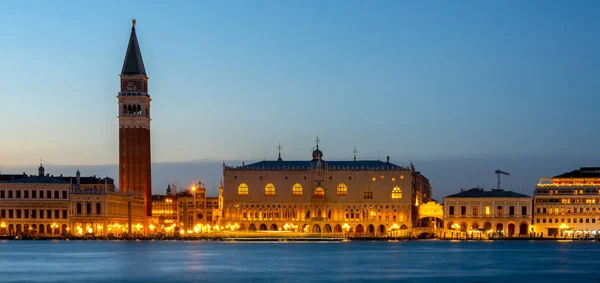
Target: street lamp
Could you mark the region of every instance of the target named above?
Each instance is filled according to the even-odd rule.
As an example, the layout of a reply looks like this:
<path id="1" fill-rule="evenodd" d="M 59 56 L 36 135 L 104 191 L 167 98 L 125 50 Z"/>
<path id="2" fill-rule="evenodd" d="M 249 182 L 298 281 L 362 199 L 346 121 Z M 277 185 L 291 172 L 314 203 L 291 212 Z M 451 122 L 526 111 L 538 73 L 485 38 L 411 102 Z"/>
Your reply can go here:
<path id="1" fill-rule="evenodd" d="M 342 226 L 342 227 L 345 232 L 344 237 L 346 237 L 346 235 L 349 231 L 351 227 L 346 223 L 345 222 Z"/>
<path id="2" fill-rule="evenodd" d="M 57 234 L 55 232 L 55 229 L 59 226 L 55 223 L 54 223 L 50 226 L 52 227 L 53 235 Z"/>

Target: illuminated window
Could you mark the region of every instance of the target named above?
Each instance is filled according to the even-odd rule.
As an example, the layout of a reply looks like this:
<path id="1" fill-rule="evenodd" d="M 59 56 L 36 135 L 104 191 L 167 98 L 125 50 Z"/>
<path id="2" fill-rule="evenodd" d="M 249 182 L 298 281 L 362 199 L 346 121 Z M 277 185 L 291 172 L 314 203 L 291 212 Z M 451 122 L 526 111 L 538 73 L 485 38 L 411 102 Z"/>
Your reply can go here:
<path id="1" fill-rule="evenodd" d="M 392 181 L 395 181 L 395 178 L 392 178 Z"/>
<path id="2" fill-rule="evenodd" d="M 238 195 L 243 196 L 249 195 L 248 194 L 248 188 L 247 184 L 243 183 L 241 183 L 238 187 Z"/>
<path id="3" fill-rule="evenodd" d="M 314 192 L 314 198 L 324 198 L 325 193 L 323 188 L 319 187 L 317 187 Z"/>
<path id="4" fill-rule="evenodd" d="M 274 196 L 275 194 L 275 188 L 273 184 L 271 183 L 270 183 L 265 186 L 265 195 L 268 196 Z"/>
<path id="5" fill-rule="evenodd" d="M 384 175 L 381 175 L 380 178 L 383 179 L 384 179 Z"/>
<path id="6" fill-rule="evenodd" d="M 473 206 L 472 209 L 472 215 L 474 216 L 478 216 L 478 206 Z"/>
<path id="7" fill-rule="evenodd" d="M 401 199 L 402 197 L 402 192 L 400 188 L 400 187 L 397 186 L 393 188 L 392 193 L 392 199 Z"/>
<path id="8" fill-rule="evenodd" d="M 347 186 L 345 184 L 341 183 L 337 186 L 337 196 L 346 196 L 347 194 Z"/>
<path id="9" fill-rule="evenodd" d="M 294 196 L 302 196 L 303 192 L 303 190 L 302 186 L 298 183 L 297 183 L 293 185 L 293 192 L 292 192 Z"/>
<path id="10" fill-rule="evenodd" d="M 490 208 L 491 207 L 487 206 L 485 208 L 485 215 L 488 216 L 490 215 Z"/>
<path id="11" fill-rule="evenodd" d="M 372 181 L 376 181 L 376 178 L 374 177 L 373 176 Z"/>
<path id="12" fill-rule="evenodd" d="M 402 176 L 401 174 L 400 179 L 403 180 L 404 178 L 403 174 Z"/>

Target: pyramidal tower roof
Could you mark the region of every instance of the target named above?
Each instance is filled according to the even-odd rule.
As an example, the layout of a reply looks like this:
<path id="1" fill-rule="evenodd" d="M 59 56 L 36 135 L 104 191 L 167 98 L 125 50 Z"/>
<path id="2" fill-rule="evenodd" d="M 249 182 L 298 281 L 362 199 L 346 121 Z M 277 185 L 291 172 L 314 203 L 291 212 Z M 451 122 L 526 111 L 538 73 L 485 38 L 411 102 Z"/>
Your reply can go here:
<path id="1" fill-rule="evenodd" d="M 141 74 L 146 75 L 146 73 L 140 49 L 136 33 L 135 27 L 136 21 L 132 19 L 132 26 L 130 38 L 122 70 L 121 75 L 137 75 Z"/>

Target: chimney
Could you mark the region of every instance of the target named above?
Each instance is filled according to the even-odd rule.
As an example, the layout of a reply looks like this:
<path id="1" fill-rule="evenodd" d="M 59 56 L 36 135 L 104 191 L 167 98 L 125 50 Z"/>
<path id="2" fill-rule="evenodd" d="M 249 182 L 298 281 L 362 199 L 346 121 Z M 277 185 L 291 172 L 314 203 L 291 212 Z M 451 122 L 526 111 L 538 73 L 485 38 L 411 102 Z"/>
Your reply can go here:
<path id="1" fill-rule="evenodd" d="M 390 156 L 387 156 L 387 162 L 388 164 L 390 160 Z"/>

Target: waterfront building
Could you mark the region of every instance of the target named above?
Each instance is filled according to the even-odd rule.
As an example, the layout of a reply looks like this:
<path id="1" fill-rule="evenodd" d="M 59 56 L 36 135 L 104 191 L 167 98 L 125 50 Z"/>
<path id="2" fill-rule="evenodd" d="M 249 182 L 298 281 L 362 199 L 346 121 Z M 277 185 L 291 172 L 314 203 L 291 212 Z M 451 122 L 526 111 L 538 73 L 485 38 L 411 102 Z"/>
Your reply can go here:
<path id="1" fill-rule="evenodd" d="M 151 161 L 150 134 L 150 104 L 151 100 L 148 88 L 148 79 L 142 57 L 135 29 L 135 20 L 133 20 L 130 38 L 120 77 L 120 91 L 118 95 L 119 143 L 119 182 L 121 191 L 127 194 L 139 195 L 144 197 L 146 216 L 152 216 Z"/>
<path id="2" fill-rule="evenodd" d="M 45 169 L 41 164 L 38 170 L 38 175 L 0 175 L 0 221 L 0 235 L 60 236 L 70 234 L 78 236 L 90 235 L 107 236 L 111 234 L 115 236 L 121 236 L 126 233 L 134 234 L 139 231 L 139 225 L 143 225 L 145 218 L 143 197 L 116 191 L 113 179 L 107 177 L 99 178 L 95 176 L 82 177 L 78 169 L 75 176 L 55 176 L 45 173 Z M 112 230 L 113 226 L 120 228 Z"/>
<path id="3" fill-rule="evenodd" d="M 538 236 L 549 237 L 596 237 L 600 230 L 600 167 L 583 167 L 578 170 L 571 171 L 551 178 L 541 178 L 538 183 L 534 193 L 534 203 L 535 207 L 534 218 L 535 231 Z"/>
<path id="4" fill-rule="evenodd" d="M 116 191 L 114 188 L 114 181 L 108 177 L 100 180 L 95 184 L 90 184 L 82 183 L 79 170 L 77 171 L 76 182 L 72 184 L 69 194 L 69 229 L 74 235 L 79 236 L 89 235 L 98 236 L 111 236 L 120 237 L 126 234 L 133 235 L 138 235 L 144 232 L 143 228 L 146 220 L 143 196 L 123 191 Z M 112 186 L 108 185 L 112 182 Z"/>
<path id="5" fill-rule="evenodd" d="M 0 182 L 0 234 L 5 235 L 18 235 L 22 234 L 33 235 L 56 236 L 67 233 L 68 223 L 69 192 L 71 187 L 70 183 L 52 176 L 45 174 L 45 169 L 41 164 L 38 170 L 38 175 L 29 175 L 24 174 L 18 177 L 3 178 L 5 181 Z"/>
<path id="6" fill-rule="evenodd" d="M 460 232 L 462 236 L 488 237 L 495 236 L 518 237 L 527 237 L 532 232 L 531 228 L 532 214 L 532 198 L 526 195 L 514 192 L 497 189 L 486 191 L 481 188 L 474 188 L 469 190 L 462 190 L 458 193 L 444 197 L 444 218 L 445 228 Z"/>
<path id="7" fill-rule="evenodd" d="M 240 230 L 260 230 L 309 232 L 314 233 L 351 233 L 356 236 L 386 236 L 391 227 L 402 229 L 408 229 L 416 225 L 418 220 L 418 205 L 431 201 L 431 187 L 428 180 L 411 165 L 407 167 L 398 166 L 388 161 L 370 160 L 356 160 L 356 155 L 352 161 L 325 161 L 317 139 L 316 149 L 312 152 L 312 160 L 302 161 L 286 161 L 282 160 L 280 151 L 278 160 L 262 161 L 237 167 L 224 165 L 224 199 L 223 224 L 238 225 Z"/>
<path id="8" fill-rule="evenodd" d="M 218 197 L 207 197 L 205 185 L 200 182 L 196 185 L 193 185 L 189 190 L 185 190 L 178 193 L 173 193 L 170 184 L 167 188 L 166 195 L 153 195 L 152 201 L 153 209 L 153 224 L 157 228 L 157 232 L 169 233 L 173 231 L 184 231 L 184 233 L 192 233 L 201 231 L 205 231 L 219 224 L 222 216 L 223 199 L 222 192 L 222 184 L 220 187 L 220 192 Z"/>
<path id="9" fill-rule="evenodd" d="M 172 193 L 171 185 L 168 185 L 165 195 L 155 194 L 152 198 L 152 210 L 153 220 L 152 224 L 157 228 L 156 232 L 168 232 L 166 231 L 174 228 L 179 224 L 178 220 L 179 218 L 177 210 L 177 195 Z"/>

